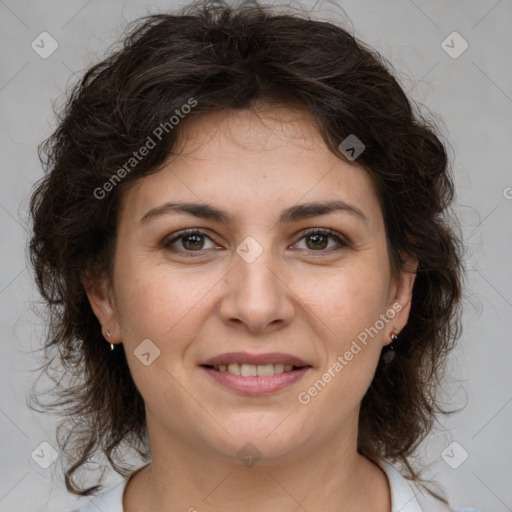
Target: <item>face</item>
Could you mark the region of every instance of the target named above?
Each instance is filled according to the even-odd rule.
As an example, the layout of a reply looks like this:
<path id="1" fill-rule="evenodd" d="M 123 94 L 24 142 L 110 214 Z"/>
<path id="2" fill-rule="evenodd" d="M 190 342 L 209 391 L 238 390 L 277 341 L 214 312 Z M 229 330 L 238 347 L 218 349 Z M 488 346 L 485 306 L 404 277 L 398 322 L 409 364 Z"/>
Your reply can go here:
<path id="1" fill-rule="evenodd" d="M 344 162 L 328 150 L 309 117 L 296 111 L 272 109 L 255 113 L 248 110 L 212 113 L 186 124 L 178 156 L 171 157 L 163 169 L 142 179 L 126 192 L 119 220 L 112 289 L 99 287 L 87 290 L 92 308 L 113 342 L 123 342 L 132 376 L 145 401 L 150 439 L 233 459 L 248 441 L 255 445 L 264 457 L 286 457 L 338 443 L 354 443 L 360 403 L 372 379 L 382 348 L 407 322 L 414 273 L 391 274 L 383 217 L 371 178 L 361 167 Z"/>

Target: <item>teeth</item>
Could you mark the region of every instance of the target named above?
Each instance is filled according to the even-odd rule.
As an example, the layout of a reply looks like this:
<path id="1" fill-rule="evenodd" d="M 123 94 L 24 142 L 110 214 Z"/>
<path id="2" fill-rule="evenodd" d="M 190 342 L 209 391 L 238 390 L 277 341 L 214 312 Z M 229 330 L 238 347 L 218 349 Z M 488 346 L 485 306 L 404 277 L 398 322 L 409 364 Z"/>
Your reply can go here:
<path id="1" fill-rule="evenodd" d="M 266 365 L 259 365 L 256 367 L 258 376 L 271 376 L 275 374 L 274 366 L 273 364 L 270 364 Z"/>
<path id="2" fill-rule="evenodd" d="M 223 364 L 214 366 L 214 369 L 218 371 L 226 371 L 231 374 L 236 375 L 240 375 L 245 377 L 258 376 L 271 376 L 276 374 L 280 374 L 284 372 L 288 372 L 293 370 L 293 365 L 273 364 L 259 365 L 232 363 L 228 365 Z"/>
<path id="3" fill-rule="evenodd" d="M 275 364 L 274 367 L 274 373 L 277 374 L 283 373 L 285 370 L 285 368 L 283 364 Z M 288 371 L 290 371 L 289 369 Z"/>
<path id="4" fill-rule="evenodd" d="M 238 363 L 232 363 L 228 365 L 227 370 L 230 373 L 234 375 L 241 375 L 240 366 Z"/>
<path id="5" fill-rule="evenodd" d="M 254 365 L 245 364 L 241 364 L 240 367 L 240 372 L 242 376 L 246 377 L 253 376 L 257 376 L 257 371 L 258 367 Z"/>

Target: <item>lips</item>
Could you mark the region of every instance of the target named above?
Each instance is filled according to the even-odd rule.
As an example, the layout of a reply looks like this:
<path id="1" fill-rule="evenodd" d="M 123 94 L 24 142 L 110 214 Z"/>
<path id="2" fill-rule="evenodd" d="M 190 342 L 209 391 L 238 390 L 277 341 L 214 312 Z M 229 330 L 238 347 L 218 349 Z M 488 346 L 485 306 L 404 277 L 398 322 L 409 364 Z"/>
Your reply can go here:
<path id="1" fill-rule="evenodd" d="M 275 393 L 292 385 L 300 380 L 312 367 L 305 361 L 297 357 L 282 353 L 251 354 L 244 352 L 233 352 L 219 355 L 209 359 L 199 365 L 213 380 L 223 386 L 243 395 L 267 395 Z"/>
<path id="2" fill-rule="evenodd" d="M 252 354 L 244 352 L 233 352 L 229 353 L 224 353 L 209 359 L 200 364 L 200 366 L 211 367 L 216 367 L 222 365 L 228 366 L 233 363 L 241 365 L 245 364 L 248 365 L 260 366 L 269 365 L 289 365 L 296 368 L 310 367 L 311 365 L 301 359 L 291 355 L 283 353 Z"/>

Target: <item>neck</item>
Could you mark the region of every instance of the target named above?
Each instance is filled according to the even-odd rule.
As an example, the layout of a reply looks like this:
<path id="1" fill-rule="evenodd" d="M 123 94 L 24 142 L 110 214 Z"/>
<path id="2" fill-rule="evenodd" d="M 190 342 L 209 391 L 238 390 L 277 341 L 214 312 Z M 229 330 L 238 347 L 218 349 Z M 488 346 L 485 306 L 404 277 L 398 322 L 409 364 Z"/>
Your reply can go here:
<path id="1" fill-rule="evenodd" d="M 237 458 L 228 458 L 187 443 L 168 441 L 156 443 L 151 438 L 152 463 L 133 476 L 126 487 L 123 500 L 125 512 L 167 512 L 171 510 L 206 512 L 250 510 L 254 512 L 266 512 L 277 509 L 281 512 L 316 511 L 333 511 L 354 512 L 362 510 L 372 510 L 376 512 L 391 512 L 391 503 L 387 478 L 382 470 L 357 452 L 351 439 L 334 439 L 319 446 L 313 445 L 294 450 L 293 455 L 287 455 L 276 458 L 263 458 L 246 466 Z M 156 436 L 160 441 L 166 437 Z"/>

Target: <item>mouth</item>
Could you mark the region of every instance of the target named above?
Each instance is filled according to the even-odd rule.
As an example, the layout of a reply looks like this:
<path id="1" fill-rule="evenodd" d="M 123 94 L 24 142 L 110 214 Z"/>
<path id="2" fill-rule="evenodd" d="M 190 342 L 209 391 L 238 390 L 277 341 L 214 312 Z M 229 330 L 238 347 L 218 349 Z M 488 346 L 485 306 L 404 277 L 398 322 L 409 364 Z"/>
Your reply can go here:
<path id="1" fill-rule="evenodd" d="M 225 387 L 245 395 L 267 395 L 278 391 L 298 381 L 313 366 L 292 355 L 280 353 L 253 354 L 238 352 L 222 354 L 206 361 L 200 365 L 213 380 Z"/>
<path id="2" fill-rule="evenodd" d="M 220 372 L 226 372 L 232 375 L 236 375 L 244 377 L 253 377 L 257 376 L 262 377 L 267 377 L 293 371 L 298 370 L 307 366 L 296 366 L 288 364 L 280 364 L 282 363 L 273 364 L 257 365 L 245 363 L 229 363 L 231 364 L 207 365 L 201 365 L 201 366 Z"/>
<path id="3" fill-rule="evenodd" d="M 289 354 L 281 353 L 253 354 L 246 352 L 233 352 L 221 354 L 209 359 L 200 365 L 220 372 L 227 372 L 233 375 L 240 375 L 245 377 L 256 376 L 270 376 L 308 367 L 312 366 L 300 358 Z"/>

